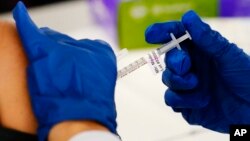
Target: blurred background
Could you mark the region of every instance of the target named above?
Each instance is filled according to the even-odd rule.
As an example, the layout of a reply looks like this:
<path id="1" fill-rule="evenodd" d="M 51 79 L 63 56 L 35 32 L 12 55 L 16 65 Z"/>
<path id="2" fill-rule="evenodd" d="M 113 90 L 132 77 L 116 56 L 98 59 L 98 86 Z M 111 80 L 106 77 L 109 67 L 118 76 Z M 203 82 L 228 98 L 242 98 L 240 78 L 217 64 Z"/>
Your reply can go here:
<path id="1" fill-rule="evenodd" d="M 250 0 L 169 0 L 22 0 L 29 8 L 30 15 L 40 28 L 46 26 L 69 35 L 77 39 L 87 38 L 92 39 L 101 39 L 107 41 L 113 48 L 117 52 L 123 48 L 127 48 L 130 52 L 122 60 L 118 62 L 119 67 L 124 66 L 145 55 L 156 47 L 146 43 L 144 39 L 144 34 L 146 27 L 155 22 L 163 22 L 171 20 L 180 20 L 182 15 L 187 11 L 192 9 L 202 16 L 205 21 L 210 24 L 212 28 L 220 32 L 231 41 L 235 43 L 249 53 L 250 51 L 250 42 L 248 34 L 250 33 Z M 195 126 L 188 125 L 183 119 L 180 114 L 174 113 L 171 108 L 165 106 L 164 99 L 164 92 L 168 88 L 161 83 L 161 75 L 153 75 L 149 68 L 145 66 L 138 70 L 123 79 L 118 80 L 116 90 L 116 99 L 118 114 L 118 131 L 124 141 L 219 141 L 229 141 L 229 135 L 218 133 Z M 0 0 L 0 19 L 13 21 L 12 16 L 10 11 L 18 0 Z"/>
<path id="2" fill-rule="evenodd" d="M 22 0 L 25 4 L 28 7 L 32 7 L 44 5 L 53 3 L 61 1 L 67 1 L 65 0 Z M 12 9 L 19 0 L 0 0 L 0 10 L 1 14 L 3 12 L 7 12 L 12 10 Z"/>

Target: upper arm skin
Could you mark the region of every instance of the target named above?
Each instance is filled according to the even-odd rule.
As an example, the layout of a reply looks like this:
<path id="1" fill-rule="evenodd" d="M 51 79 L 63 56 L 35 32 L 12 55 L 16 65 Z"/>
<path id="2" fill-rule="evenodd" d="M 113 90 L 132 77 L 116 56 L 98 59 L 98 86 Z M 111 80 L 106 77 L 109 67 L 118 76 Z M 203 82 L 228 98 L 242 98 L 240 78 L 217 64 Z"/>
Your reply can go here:
<path id="1" fill-rule="evenodd" d="M 27 60 L 24 54 L 20 40 L 14 24 L 9 22 L 5 22 L 0 20 L 0 124 L 5 127 L 29 133 L 35 134 L 37 126 L 36 120 L 32 111 L 31 105 L 27 89 L 26 74 Z"/>

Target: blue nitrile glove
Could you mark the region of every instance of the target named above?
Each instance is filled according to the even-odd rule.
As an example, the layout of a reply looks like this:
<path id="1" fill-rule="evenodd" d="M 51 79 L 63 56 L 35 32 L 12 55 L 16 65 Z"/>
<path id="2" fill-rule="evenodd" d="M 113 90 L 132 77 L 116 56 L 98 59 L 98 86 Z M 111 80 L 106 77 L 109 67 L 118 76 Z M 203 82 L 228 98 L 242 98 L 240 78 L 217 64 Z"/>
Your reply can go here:
<path id="1" fill-rule="evenodd" d="M 174 49 L 166 54 L 165 61 L 167 68 L 164 72 L 162 77 L 163 83 L 167 85 L 169 89 L 165 92 L 165 100 L 166 104 L 172 107 L 175 112 L 181 112 L 187 122 L 194 125 L 201 125 L 206 128 L 219 132 L 228 133 L 230 124 L 250 124 L 250 57 L 234 44 L 230 43 L 217 32 L 211 29 L 208 24 L 204 23 L 195 12 L 189 10 L 183 17 L 181 22 L 176 21 L 154 24 L 146 30 L 146 40 L 150 43 L 165 43 L 171 40 L 169 34 L 172 33 L 179 37 L 184 34 L 186 29 L 190 34 L 193 41 L 188 40 L 182 43 L 183 50 L 181 51 Z"/>
<path id="2" fill-rule="evenodd" d="M 33 110 L 37 118 L 39 125 L 38 133 L 40 141 L 45 141 L 51 128 L 56 124 L 63 121 L 72 120 L 89 120 L 99 122 L 108 128 L 111 132 L 116 133 L 116 112 L 114 100 L 114 92 L 116 81 L 117 73 L 116 58 L 112 49 L 107 43 L 99 40 L 89 40 L 87 39 L 78 41 L 68 36 L 46 28 L 39 29 L 31 20 L 23 3 L 19 2 L 13 12 L 14 17 L 19 34 L 29 61 L 28 72 L 28 81 Z"/>

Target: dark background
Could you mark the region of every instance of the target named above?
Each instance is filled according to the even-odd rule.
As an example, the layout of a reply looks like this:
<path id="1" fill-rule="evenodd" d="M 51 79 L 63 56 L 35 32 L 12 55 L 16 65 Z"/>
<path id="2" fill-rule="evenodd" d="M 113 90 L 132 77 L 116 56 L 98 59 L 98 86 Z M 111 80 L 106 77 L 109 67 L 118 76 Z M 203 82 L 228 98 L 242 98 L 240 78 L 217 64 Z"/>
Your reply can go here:
<path id="1" fill-rule="evenodd" d="M 61 1 L 70 1 L 68 0 L 0 0 L 0 13 L 2 13 L 7 12 L 12 10 L 18 1 L 23 1 L 27 7 L 31 7 L 36 6 L 49 4 Z"/>

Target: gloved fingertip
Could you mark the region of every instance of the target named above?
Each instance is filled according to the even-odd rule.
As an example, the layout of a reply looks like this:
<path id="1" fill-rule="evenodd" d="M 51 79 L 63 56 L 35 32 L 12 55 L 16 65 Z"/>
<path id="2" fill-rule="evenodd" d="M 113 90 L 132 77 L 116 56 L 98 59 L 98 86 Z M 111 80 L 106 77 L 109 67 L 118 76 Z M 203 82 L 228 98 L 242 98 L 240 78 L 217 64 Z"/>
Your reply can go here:
<path id="1" fill-rule="evenodd" d="M 165 59 L 165 61 L 167 68 L 174 72 L 175 74 L 182 75 L 186 73 L 190 70 L 191 66 L 191 60 L 188 54 L 186 54 L 188 53 L 182 50 L 174 49 L 170 51 L 166 54 Z"/>
<path id="2" fill-rule="evenodd" d="M 165 93 L 165 97 L 164 95 L 166 105 L 167 105 L 173 108 L 179 108 L 179 107 L 178 104 L 179 106 L 179 101 L 182 101 L 179 99 L 178 101 L 178 97 L 174 96 L 176 95 L 172 90 L 168 89 Z"/>
<path id="3" fill-rule="evenodd" d="M 16 5 L 14 9 L 13 10 L 13 15 L 15 19 L 17 15 L 18 16 L 21 11 L 26 10 L 26 8 L 22 1 L 19 1 Z"/>
<path id="4" fill-rule="evenodd" d="M 191 10 L 184 14 L 182 18 L 182 22 L 185 27 L 186 30 L 188 31 L 192 38 L 192 41 L 196 44 L 200 45 L 201 44 L 206 44 L 206 40 L 205 42 L 204 38 L 207 38 L 207 35 L 205 37 L 205 33 L 206 34 L 210 33 L 211 29 L 210 26 L 209 26 L 203 22 L 199 16 L 193 11 Z"/>
<path id="5" fill-rule="evenodd" d="M 162 82 L 171 89 L 174 90 L 182 91 L 187 90 L 191 90 L 195 89 L 198 85 L 198 79 L 195 74 L 191 73 L 186 74 L 183 76 L 181 76 L 174 74 L 169 70 L 165 70 L 162 75 Z"/>
<path id="6" fill-rule="evenodd" d="M 30 17 L 28 13 L 27 9 L 24 4 L 23 2 L 19 1 L 13 11 L 13 16 L 16 23 L 17 29 L 20 35 L 22 40 L 26 42 L 26 41 L 30 41 L 31 38 L 35 38 L 37 34 L 39 31 L 37 27 Z"/>
<path id="7" fill-rule="evenodd" d="M 183 25 L 180 21 L 171 21 L 169 22 L 155 23 L 151 25 L 146 29 L 145 34 L 145 39 L 148 43 L 155 44 L 161 44 L 166 43 L 172 40 L 170 33 L 174 34 L 176 36 L 174 37 L 179 37 L 183 35 L 185 33 L 185 29 Z"/>
<path id="8" fill-rule="evenodd" d="M 208 105 L 208 104 L 210 100 L 209 96 L 205 96 L 200 93 L 190 93 L 186 92 L 182 93 L 178 93 L 169 89 L 168 89 L 165 94 L 165 103 L 173 108 L 202 108 Z"/>
<path id="9" fill-rule="evenodd" d="M 93 41 L 95 41 L 105 46 L 111 47 L 111 45 L 105 41 L 100 39 L 96 39 Z"/>
<path id="10" fill-rule="evenodd" d="M 189 89 L 193 89 L 197 87 L 199 82 L 197 76 L 191 73 L 187 75 L 185 79 L 186 79 L 188 83 L 186 83 L 186 85 Z"/>
<path id="11" fill-rule="evenodd" d="M 13 10 L 13 16 L 15 20 L 18 25 L 21 24 L 26 24 L 25 21 L 31 20 L 28 14 L 27 9 L 23 2 L 21 1 L 19 1 L 16 5 L 14 9 Z"/>
<path id="12" fill-rule="evenodd" d="M 145 34 L 145 41 L 148 43 L 155 43 L 153 36 L 152 32 L 153 33 L 154 32 L 153 28 L 154 24 L 151 25 L 146 29 Z"/>
<path id="13" fill-rule="evenodd" d="M 200 18 L 195 11 L 191 10 L 189 11 L 183 15 L 182 20 L 183 24 L 186 26 L 192 26 L 194 22 L 201 22 L 201 19 Z"/>

